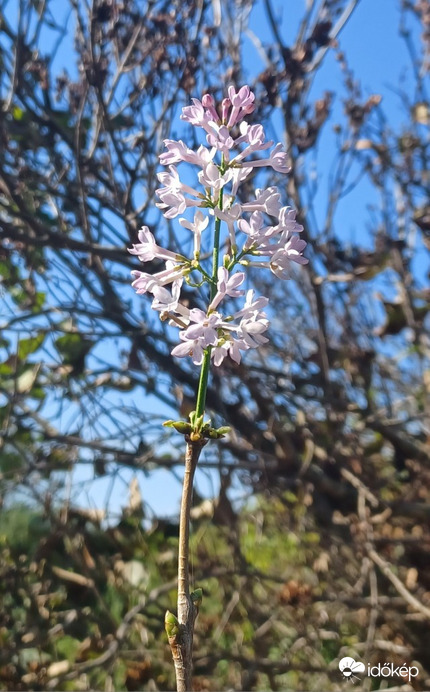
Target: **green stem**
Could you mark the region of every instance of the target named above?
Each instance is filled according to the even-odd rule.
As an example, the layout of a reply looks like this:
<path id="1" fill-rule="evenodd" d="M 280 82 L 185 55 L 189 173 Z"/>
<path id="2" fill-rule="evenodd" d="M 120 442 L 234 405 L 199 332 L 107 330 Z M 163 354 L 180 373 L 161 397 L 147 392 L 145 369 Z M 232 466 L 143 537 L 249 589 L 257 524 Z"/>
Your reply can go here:
<path id="1" fill-rule="evenodd" d="M 207 390 L 210 367 L 211 351 L 210 345 L 205 351 L 200 373 L 199 383 L 198 388 L 197 394 L 196 411 L 196 418 L 197 418 L 204 414 Z"/>
<path id="2" fill-rule="evenodd" d="M 210 364 L 212 347 L 209 345 L 205 351 L 201 368 L 197 395 L 196 408 L 196 419 L 204 414 L 210 368 Z M 211 302 L 215 296 L 217 291 L 216 287 L 219 261 L 221 219 L 216 217 L 214 233 L 214 243 L 212 261 L 212 274 L 210 286 L 210 297 L 209 302 Z M 219 206 L 222 210 L 223 200 L 223 190 L 221 188 L 219 198 Z"/>
<path id="3" fill-rule="evenodd" d="M 216 293 L 216 288 L 219 258 L 220 232 L 221 223 L 221 219 L 217 218 L 215 222 L 214 241 L 213 257 L 212 274 L 212 282 L 210 286 L 210 301 L 212 301 Z M 223 199 L 223 190 L 221 187 L 219 198 L 219 206 L 222 211 Z"/>
<path id="4" fill-rule="evenodd" d="M 196 268 L 202 275 L 206 280 L 208 283 L 212 283 L 212 278 L 203 268 L 199 263 L 198 266 Z"/>

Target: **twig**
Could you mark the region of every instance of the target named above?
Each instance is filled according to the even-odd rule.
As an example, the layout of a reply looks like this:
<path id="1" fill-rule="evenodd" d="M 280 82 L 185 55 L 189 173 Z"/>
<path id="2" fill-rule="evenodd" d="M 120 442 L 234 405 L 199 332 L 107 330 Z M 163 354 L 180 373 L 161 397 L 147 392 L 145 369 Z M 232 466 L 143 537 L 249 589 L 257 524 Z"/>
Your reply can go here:
<path id="1" fill-rule="evenodd" d="M 189 537 L 190 515 L 194 473 L 203 447 L 208 441 L 202 438 L 194 441 L 186 437 L 185 467 L 180 515 L 179 537 L 178 572 L 178 592 L 177 607 L 179 631 L 168 637 L 174 663 L 177 683 L 177 692 L 186 692 L 192 688 L 192 655 L 194 624 L 198 611 L 191 599 L 189 583 Z"/>
<path id="2" fill-rule="evenodd" d="M 353 474 L 347 469 L 342 469 L 341 474 L 358 492 L 362 494 L 365 498 L 374 508 L 378 507 L 379 503 L 378 499 L 376 498 L 374 494 L 370 492 L 368 488 Z"/>
<path id="3" fill-rule="evenodd" d="M 217 642 L 221 636 L 229 620 L 234 609 L 240 601 L 240 595 L 239 591 L 235 590 L 226 608 L 225 608 L 223 616 L 220 621 L 213 635 L 212 640 L 215 642 Z"/>
<path id="4" fill-rule="evenodd" d="M 430 619 L 430 609 L 418 601 L 410 592 L 393 572 L 388 562 L 383 559 L 374 549 L 369 549 L 368 554 L 369 556 L 375 564 L 377 564 L 381 571 L 391 582 L 397 591 L 405 600 L 410 606 L 425 616 L 425 617 Z"/>
<path id="5" fill-rule="evenodd" d="M 52 568 L 53 573 L 61 579 L 82 586 L 90 588 L 94 587 L 94 580 L 77 573 L 66 570 L 61 568 L 54 565 Z"/>
<path id="6" fill-rule="evenodd" d="M 359 0 L 351 0 L 344 10 L 342 14 L 335 25 L 331 30 L 329 36 L 331 42 L 335 40 L 349 19 L 358 4 Z M 330 43 L 319 49 L 310 65 L 308 66 L 307 71 L 312 72 L 316 70 L 321 63 L 326 53 L 330 47 Z"/>

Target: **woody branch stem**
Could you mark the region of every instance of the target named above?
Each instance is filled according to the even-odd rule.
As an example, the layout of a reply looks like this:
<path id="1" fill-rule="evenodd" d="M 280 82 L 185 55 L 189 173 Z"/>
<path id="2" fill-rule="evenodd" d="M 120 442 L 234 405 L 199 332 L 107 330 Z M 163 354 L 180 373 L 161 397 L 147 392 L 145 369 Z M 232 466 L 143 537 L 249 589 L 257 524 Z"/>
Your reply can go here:
<path id="1" fill-rule="evenodd" d="M 189 539 L 190 515 L 194 473 L 203 447 L 206 441 L 202 439 L 197 441 L 187 440 L 185 459 L 185 467 L 180 515 L 179 536 L 178 579 L 178 596 L 177 609 L 180 632 L 170 642 L 175 668 L 177 684 L 177 692 L 188 692 L 192 687 L 192 651 L 194 624 L 197 612 L 190 596 L 189 573 Z"/>

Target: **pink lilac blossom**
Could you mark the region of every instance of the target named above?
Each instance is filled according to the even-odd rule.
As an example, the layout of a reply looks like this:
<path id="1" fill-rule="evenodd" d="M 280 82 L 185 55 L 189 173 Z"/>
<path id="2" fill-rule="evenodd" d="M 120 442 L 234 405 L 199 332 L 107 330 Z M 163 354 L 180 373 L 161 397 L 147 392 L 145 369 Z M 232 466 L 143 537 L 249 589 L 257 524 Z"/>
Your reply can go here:
<path id="1" fill-rule="evenodd" d="M 228 90 L 228 94 L 232 107 L 227 125 L 232 128 L 235 125 L 247 115 L 253 112 L 255 108 L 254 102 L 255 98 L 254 94 L 250 90 L 246 84 L 236 92 L 233 86 L 230 86 Z"/>
<path id="2" fill-rule="evenodd" d="M 204 108 L 203 104 L 198 99 L 192 98 L 192 105 L 182 109 L 181 119 L 188 122 L 192 125 L 202 127 L 210 133 L 209 122 L 211 121 L 212 117 L 210 110 Z"/>
<path id="3" fill-rule="evenodd" d="M 156 243 L 153 235 L 147 226 L 143 226 L 138 234 L 139 243 L 133 245 L 132 249 L 129 249 L 130 254 L 137 255 L 140 261 L 145 262 L 154 260 L 156 258 L 167 260 L 187 260 L 184 256 L 178 254 L 160 247 Z"/>
<path id="4" fill-rule="evenodd" d="M 251 154 L 257 151 L 263 151 L 273 145 L 273 141 L 264 142 L 265 138 L 264 129 L 262 125 L 255 125 L 249 126 L 246 124 L 247 128 L 241 128 L 243 135 L 236 141 L 236 145 L 238 144 L 240 139 L 248 144 L 242 152 L 233 159 L 234 163 L 237 164 Z"/>
<path id="5" fill-rule="evenodd" d="M 239 363 L 241 359 L 241 352 L 258 347 L 268 341 L 267 337 L 263 336 L 263 332 L 267 330 L 269 322 L 264 312 L 256 311 L 242 318 L 239 324 L 225 321 L 220 313 L 214 312 L 208 316 L 204 311 L 195 309 L 190 311 L 190 318 L 194 323 L 178 333 L 182 342 L 173 348 L 172 355 L 179 357 L 191 356 L 193 362 L 197 365 L 201 364 L 204 352 L 209 346 L 211 350 L 211 357 L 217 367 L 221 363 L 228 354 L 235 362 Z"/>
<path id="6" fill-rule="evenodd" d="M 254 314 L 261 313 L 262 317 L 265 314 L 260 311 L 269 304 L 269 299 L 263 296 L 254 299 L 255 293 L 254 289 L 249 289 L 246 294 L 246 298 L 245 303 L 243 308 L 234 314 L 234 318 L 244 317 L 248 318 L 253 316 Z"/>
<path id="7" fill-rule="evenodd" d="M 163 188 L 159 188 L 156 192 L 160 197 L 165 192 L 172 192 L 181 191 L 196 197 L 202 197 L 201 193 L 185 183 L 181 182 L 177 169 L 174 165 L 169 165 L 169 169 L 170 173 L 164 172 L 157 174 L 157 177 L 164 186 Z M 209 163 L 207 167 L 211 166 L 216 168 L 213 164 Z"/>
<path id="8" fill-rule="evenodd" d="M 200 365 L 202 364 L 205 352 L 204 348 L 198 339 L 194 340 L 190 340 L 185 337 L 183 332 L 179 332 L 179 336 L 182 342 L 173 348 L 171 352 L 172 355 L 178 357 L 183 357 L 190 356 L 192 360 L 195 365 Z"/>
<path id="9" fill-rule="evenodd" d="M 232 180 L 231 193 L 233 197 L 236 197 L 240 185 L 252 172 L 252 168 L 242 167 L 238 168 L 232 168 Z"/>
<path id="10" fill-rule="evenodd" d="M 258 346 L 268 342 L 268 338 L 262 335 L 262 332 L 268 329 L 269 323 L 268 319 L 258 319 L 255 315 L 251 317 L 242 319 L 239 328 L 239 334 L 243 339 L 249 348 L 257 348 Z"/>
<path id="11" fill-rule="evenodd" d="M 269 158 L 247 161 L 246 165 L 250 167 L 263 167 L 267 166 L 271 167 L 276 171 L 283 174 L 288 174 L 291 169 L 287 162 L 287 155 L 285 151 L 283 151 L 282 144 L 278 143 L 271 152 Z"/>
<path id="12" fill-rule="evenodd" d="M 277 217 L 281 208 L 280 201 L 280 193 L 276 187 L 270 187 L 265 190 L 256 189 L 256 199 L 252 202 L 245 203 L 241 205 L 242 211 L 259 211 L 264 212 L 270 216 Z"/>
<path id="13" fill-rule="evenodd" d="M 163 191 L 159 190 L 157 193 L 162 201 L 156 204 L 156 206 L 163 211 L 165 218 L 174 218 L 185 211 L 187 207 L 187 203 L 185 197 L 179 192 L 172 192 L 167 190 Z"/>
<path id="14" fill-rule="evenodd" d="M 222 317 L 219 313 L 215 312 L 209 315 L 199 309 L 191 309 L 189 316 L 190 322 L 194 322 L 184 330 L 180 332 L 179 336 L 183 343 L 173 348 L 172 355 L 179 357 L 190 355 L 194 363 L 198 365 L 202 363 L 203 353 L 208 346 L 216 346 L 218 339 L 218 329 L 222 324 Z"/>
<path id="15" fill-rule="evenodd" d="M 296 233 L 302 232 L 304 230 L 302 225 L 298 224 L 296 220 L 296 210 L 290 207 L 286 206 L 281 208 L 279 215 L 279 225 L 283 230 L 287 230 L 291 233 L 295 232 Z"/>
<path id="16" fill-rule="evenodd" d="M 168 260 L 166 263 L 166 267 L 163 271 L 153 274 L 133 270 L 131 274 L 137 278 L 132 283 L 132 285 L 138 294 L 143 294 L 149 291 L 150 293 L 152 288 L 155 284 L 162 286 L 177 281 L 182 285 L 184 274 L 184 265 Z"/>
<path id="17" fill-rule="evenodd" d="M 226 123 L 228 119 L 228 114 L 232 104 L 231 103 L 230 99 L 226 97 L 222 100 L 221 107 L 221 122 Z"/>
<path id="18" fill-rule="evenodd" d="M 227 184 L 232 179 L 232 171 L 230 170 L 226 171 L 223 175 L 220 175 L 220 171 L 216 165 L 211 162 L 204 167 L 204 168 L 198 175 L 199 182 L 206 188 L 210 188 L 216 192 L 217 192 Z"/>
<path id="19" fill-rule="evenodd" d="M 229 209 L 223 210 L 217 207 L 214 208 L 213 212 L 216 218 L 224 221 L 227 225 L 231 244 L 232 248 L 236 248 L 236 243 L 235 224 L 239 218 L 241 213 L 241 208 L 239 204 L 233 204 Z"/>
<path id="20" fill-rule="evenodd" d="M 171 292 L 163 286 L 155 283 L 150 287 L 149 291 L 155 297 L 151 305 L 152 309 L 166 314 L 167 316 L 173 313 L 176 313 L 184 317 L 187 322 L 189 318 L 189 309 L 184 306 L 179 302 L 181 291 L 181 283 L 176 280 L 173 282 Z"/>
<path id="21" fill-rule="evenodd" d="M 220 126 L 216 125 L 216 123 L 211 123 L 212 133 L 208 134 L 206 138 L 209 145 L 222 153 L 225 157 L 229 157 L 229 150 L 232 149 L 235 143 L 234 139 L 230 136 L 230 131 L 227 127 L 222 125 Z"/>
<path id="22" fill-rule="evenodd" d="M 201 235 L 208 225 L 209 221 L 209 217 L 204 215 L 200 210 L 196 210 L 194 217 L 194 221 L 191 222 L 184 218 L 178 219 L 181 226 L 193 232 L 194 236 L 194 257 L 198 257 L 200 253 L 201 245 Z"/>
<path id="23" fill-rule="evenodd" d="M 245 118 L 255 110 L 255 96 L 246 84 L 237 90 L 231 85 L 218 110 L 214 97 L 208 93 L 182 110 L 181 120 L 203 129 L 208 147 L 201 144 L 196 150 L 191 149 L 181 140 L 164 139 L 165 151 L 160 157 L 160 163 L 169 169 L 157 175 L 162 186 L 156 192 L 160 200 L 156 205 L 167 219 L 173 219 L 194 207 L 194 219 L 180 218 L 179 224 L 194 234 L 193 257 L 189 258 L 159 246 L 147 225 L 139 231 L 138 241 L 129 251 L 143 263 L 158 259 L 165 261 L 165 269 L 154 274 L 134 270 L 132 284 L 138 294 L 151 293 L 153 297 L 152 308 L 159 312 L 161 319 L 170 319 L 169 324 L 179 326 L 179 343 L 171 350 L 175 357 L 190 356 L 195 364 L 202 364 L 205 353 L 210 354 L 215 366 L 219 366 L 227 357 L 240 364 L 242 352 L 264 345 L 269 340 L 265 334 L 270 324 L 264 309 L 270 301 L 264 296 L 257 297 L 253 289 L 247 291 L 244 305 L 238 310 L 227 309 L 229 302 L 242 298 L 245 271 L 231 272 L 237 265 L 267 268 L 279 279 L 290 279 L 292 263 L 303 266 L 309 261 L 303 255 L 307 242 L 298 236 L 304 229 L 296 220 L 296 211 L 288 206 L 281 206 L 281 193 L 276 186 L 256 189 L 254 199 L 242 200 L 239 195 L 240 186 L 260 168 L 268 167 L 281 174 L 289 173 L 288 157 L 282 145 L 267 141 L 263 125 L 257 123 L 249 124 Z M 224 257 L 222 266 L 206 267 L 213 251 L 202 236 L 212 216 L 219 231 L 221 222 L 227 226 L 228 235 L 223 231 Z M 192 286 L 210 284 L 210 296 L 206 310 L 188 307 L 181 302 L 181 291 L 184 280 Z M 179 163 L 197 168 L 197 187 L 181 179 L 178 168 Z M 268 151 L 263 158 L 258 158 L 259 152 Z"/>
<path id="24" fill-rule="evenodd" d="M 168 165 L 177 163 L 184 161 L 192 164 L 199 163 L 199 156 L 192 150 L 187 147 L 181 140 L 177 141 L 165 139 L 164 142 L 167 152 L 161 154 L 159 158 L 162 165 Z"/>
<path id="25" fill-rule="evenodd" d="M 221 301 L 227 296 L 232 297 L 239 297 L 243 295 L 244 291 L 238 288 L 243 282 L 245 280 L 245 276 L 244 272 L 238 272 L 230 277 L 227 268 L 220 266 L 218 270 L 217 292 L 214 297 L 209 306 L 207 311 L 212 311 L 216 309 Z"/>
<path id="26" fill-rule="evenodd" d="M 219 367 L 225 358 L 229 356 L 232 360 L 238 364 L 241 362 L 241 350 L 247 350 L 245 342 L 227 336 L 226 338 L 220 340 L 214 348 L 211 355 L 215 366 Z"/>
<path id="27" fill-rule="evenodd" d="M 259 245 L 265 240 L 268 227 L 265 225 L 263 212 L 259 211 L 254 211 L 251 215 L 249 221 L 245 219 L 239 219 L 238 224 L 239 229 L 249 237 L 245 242 L 244 248 L 247 250 L 253 247 L 258 248 Z"/>
<path id="28" fill-rule="evenodd" d="M 207 113 L 211 115 L 214 122 L 218 122 L 219 118 L 218 114 L 215 108 L 215 101 L 212 95 L 206 93 L 202 98 L 202 104 L 205 109 Z"/>

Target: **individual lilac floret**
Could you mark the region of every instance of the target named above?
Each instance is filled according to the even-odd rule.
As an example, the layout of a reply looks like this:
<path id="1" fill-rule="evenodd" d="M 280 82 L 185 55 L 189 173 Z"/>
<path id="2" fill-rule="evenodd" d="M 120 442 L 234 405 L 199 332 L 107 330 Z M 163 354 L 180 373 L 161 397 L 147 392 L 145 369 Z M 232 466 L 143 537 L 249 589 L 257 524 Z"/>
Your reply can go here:
<path id="1" fill-rule="evenodd" d="M 179 337 L 183 341 L 172 349 L 171 354 L 176 357 L 183 357 L 190 356 L 195 365 L 201 365 L 204 357 L 205 351 L 200 340 L 198 339 L 193 340 L 187 339 L 183 332 L 180 332 Z"/>
<path id="2" fill-rule="evenodd" d="M 216 152 L 215 150 L 211 151 L 201 145 L 195 152 L 187 147 L 181 140 L 177 141 L 166 139 L 163 141 L 167 151 L 160 155 L 159 160 L 162 165 L 168 165 L 181 162 L 185 162 L 202 167 L 210 162 L 213 158 Z"/>
<path id="3" fill-rule="evenodd" d="M 165 217 L 170 219 L 174 218 L 180 214 L 184 213 L 187 207 L 187 201 L 185 197 L 181 192 L 175 191 L 171 191 L 167 189 L 163 190 L 156 191 L 162 201 L 156 204 L 156 206 L 163 211 Z"/>
<path id="4" fill-rule="evenodd" d="M 138 238 L 140 242 L 137 244 L 133 244 L 132 248 L 128 250 L 131 254 L 137 255 L 140 261 L 144 262 L 151 261 L 157 258 L 174 261 L 179 260 L 186 261 L 185 257 L 166 249 L 162 248 L 156 244 L 154 237 L 147 226 L 143 226 L 138 233 Z"/>
<path id="5" fill-rule="evenodd" d="M 285 244 L 283 248 L 276 251 L 272 256 L 270 263 L 270 268 L 274 274 L 280 278 L 290 278 L 291 274 L 291 267 L 290 262 L 293 261 L 302 265 L 307 264 L 309 260 L 301 255 L 306 246 L 306 242 L 296 236 L 292 236 Z"/>
<path id="6" fill-rule="evenodd" d="M 244 317 L 248 318 L 253 316 L 254 314 L 259 313 L 261 317 L 266 315 L 262 312 L 261 312 L 263 308 L 267 306 L 269 302 L 268 298 L 261 296 L 255 299 L 255 293 L 254 289 L 249 289 L 246 294 L 245 306 L 234 314 L 234 318 Z"/>
<path id="7" fill-rule="evenodd" d="M 257 211 L 264 212 L 269 215 L 277 218 L 281 207 L 280 198 L 280 193 L 276 187 L 270 187 L 265 190 L 256 190 L 256 199 L 252 202 L 242 204 L 241 207 L 243 211 Z"/>
<path id="8" fill-rule="evenodd" d="M 212 95 L 206 93 L 202 98 L 202 106 L 206 109 L 206 113 L 210 115 L 216 124 L 219 120 L 219 116 L 215 108 L 215 101 Z"/>
<path id="9" fill-rule="evenodd" d="M 209 217 L 204 215 L 200 210 L 196 210 L 194 217 L 194 221 L 191 222 L 184 218 L 178 219 L 181 226 L 193 232 L 194 236 L 194 257 L 197 258 L 199 257 L 201 246 L 201 235 L 208 225 L 209 221 Z"/>
<path id="10" fill-rule="evenodd" d="M 296 210 L 288 206 L 281 208 L 279 215 L 279 228 L 283 231 L 287 231 L 290 233 L 299 233 L 303 231 L 303 226 L 299 224 L 296 220 Z"/>
<path id="11" fill-rule="evenodd" d="M 209 306 L 208 310 L 212 311 L 216 309 L 221 301 L 227 296 L 232 297 L 239 297 L 243 295 L 244 291 L 238 288 L 243 282 L 245 278 L 245 274 L 242 272 L 238 272 L 230 277 L 228 270 L 224 267 L 219 267 L 218 271 L 217 292 Z"/>
<path id="12" fill-rule="evenodd" d="M 190 340 L 200 339 L 203 347 L 216 344 L 217 339 L 217 333 L 216 328 L 222 320 L 221 316 L 215 312 L 209 315 L 199 309 L 195 308 L 190 311 L 190 321 L 194 323 L 185 330 L 185 336 Z"/>
<path id="13" fill-rule="evenodd" d="M 133 270 L 131 274 L 136 277 L 132 284 L 138 294 L 145 294 L 148 290 L 150 293 L 152 288 L 155 284 L 162 286 L 178 281 L 182 284 L 185 270 L 183 264 L 177 264 L 171 261 L 166 261 L 166 269 L 160 272 L 153 274 Z"/>
<path id="14" fill-rule="evenodd" d="M 228 94 L 232 107 L 232 108 L 228 121 L 228 127 L 232 127 L 245 117 L 247 115 L 253 112 L 255 108 L 254 102 L 255 98 L 254 94 L 250 90 L 248 86 L 241 87 L 237 93 L 232 85 L 228 90 Z"/>
<path id="15" fill-rule="evenodd" d="M 225 157 L 229 157 L 229 150 L 232 149 L 235 144 L 235 140 L 231 137 L 229 128 L 225 126 L 218 126 L 214 123 L 211 123 L 212 132 L 208 134 L 206 138 L 209 145 L 220 151 Z"/>
<path id="16" fill-rule="evenodd" d="M 206 188 L 210 188 L 214 193 L 218 193 L 231 179 L 233 174 L 232 170 L 228 170 L 222 175 L 220 175 L 220 171 L 216 165 L 211 162 L 204 167 L 204 168 L 198 175 L 199 182 Z M 218 199 L 218 196 L 214 198 Z"/>
<path id="17" fill-rule="evenodd" d="M 182 313 L 188 317 L 188 312 L 179 302 L 181 287 L 178 281 L 173 282 L 171 292 L 163 286 L 156 283 L 152 285 L 149 291 L 155 297 L 151 305 L 152 309 L 168 315 L 175 312 Z"/>
<path id="18" fill-rule="evenodd" d="M 212 119 L 212 114 L 210 110 L 204 108 L 203 104 L 198 99 L 192 98 L 192 105 L 182 109 L 181 119 L 188 122 L 193 125 L 201 127 L 210 132 L 209 124 Z"/>
<path id="19" fill-rule="evenodd" d="M 223 339 L 221 339 L 212 351 L 212 357 L 214 364 L 216 367 L 220 366 L 225 358 L 229 357 L 238 364 L 241 362 L 241 350 L 247 350 L 247 346 L 245 342 L 241 340 L 235 339 L 232 336 L 228 335 Z"/>
<path id="20" fill-rule="evenodd" d="M 249 221 L 241 218 L 238 222 L 238 226 L 240 230 L 249 237 L 245 243 L 245 249 L 256 248 L 265 240 L 267 231 L 271 228 L 267 226 L 264 220 L 264 214 L 260 211 L 254 211 L 251 215 Z"/>
<path id="21" fill-rule="evenodd" d="M 249 348 L 256 348 L 261 345 L 268 342 L 268 338 L 261 334 L 268 329 L 269 323 L 268 319 L 256 313 L 253 316 L 245 318 L 241 320 L 238 332 L 240 336 L 245 342 Z"/>
<path id="22" fill-rule="evenodd" d="M 269 157 L 264 159 L 258 159 L 245 162 L 248 167 L 261 167 L 270 166 L 276 171 L 283 174 L 288 174 L 291 169 L 287 162 L 288 160 L 286 152 L 283 149 L 282 144 L 278 143 L 271 152 Z"/>

